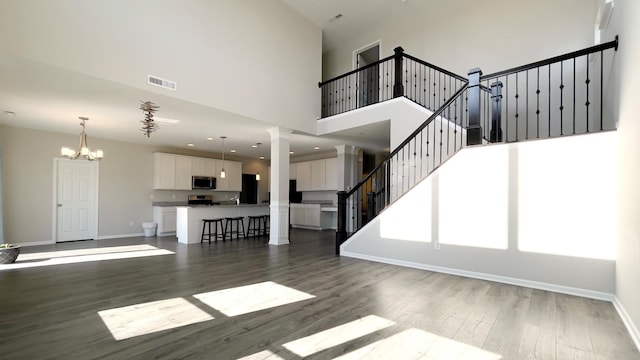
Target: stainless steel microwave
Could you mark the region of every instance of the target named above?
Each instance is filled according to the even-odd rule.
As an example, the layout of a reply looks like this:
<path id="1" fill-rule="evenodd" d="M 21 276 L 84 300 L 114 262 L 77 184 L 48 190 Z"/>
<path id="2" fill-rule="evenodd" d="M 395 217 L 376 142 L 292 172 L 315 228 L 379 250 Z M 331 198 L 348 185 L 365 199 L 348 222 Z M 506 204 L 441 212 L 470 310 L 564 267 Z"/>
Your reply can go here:
<path id="1" fill-rule="evenodd" d="M 216 189 L 216 178 L 214 177 L 196 176 L 192 176 L 192 189 Z"/>

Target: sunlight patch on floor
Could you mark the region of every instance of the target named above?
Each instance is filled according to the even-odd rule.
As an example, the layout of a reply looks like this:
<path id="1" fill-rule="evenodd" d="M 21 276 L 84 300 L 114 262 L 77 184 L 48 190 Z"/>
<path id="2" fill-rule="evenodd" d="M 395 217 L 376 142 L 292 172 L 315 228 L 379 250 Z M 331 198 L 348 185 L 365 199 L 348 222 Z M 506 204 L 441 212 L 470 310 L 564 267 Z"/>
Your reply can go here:
<path id="1" fill-rule="evenodd" d="M 341 325 L 332 328 L 300 339 L 283 344 L 286 349 L 302 357 L 305 357 L 324 350 L 347 342 L 377 331 L 396 324 L 394 322 L 374 315 L 370 315 L 360 319 Z"/>
<path id="2" fill-rule="evenodd" d="M 269 281 L 245 286 L 192 295 L 197 299 L 228 316 L 235 316 L 275 307 L 313 298 L 315 296 Z"/>
<path id="3" fill-rule="evenodd" d="M 451 359 L 486 360 L 496 360 L 503 359 L 501 355 L 486 351 L 473 346 L 430 333 L 419 329 L 412 328 L 364 347 L 334 359 L 337 359 Z"/>
<path id="4" fill-rule="evenodd" d="M 264 350 L 264 351 L 244 357 L 237 359 L 238 360 L 285 360 L 285 359 L 279 356 L 268 350 Z"/>
<path id="5" fill-rule="evenodd" d="M 129 251 L 122 252 L 71 256 L 52 258 L 46 258 L 42 260 L 22 260 L 19 256 L 18 261 L 12 264 L 6 264 L 0 265 L 0 270 L 6 270 L 47 266 L 81 263 L 87 262 L 111 260 L 135 258 L 164 255 L 171 255 L 176 253 L 163 249 L 157 249 L 155 250 Z"/>
<path id="6" fill-rule="evenodd" d="M 21 253 L 17 260 L 22 261 L 41 260 L 45 259 L 65 257 L 85 255 L 89 255 L 104 254 L 124 252 L 150 250 L 158 250 L 158 248 L 154 246 L 146 244 L 138 245 L 118 246 L 95 248 L 63 250 L 33 253 Z"/>
<path id="7" fill-rule="evenodd" d="M 122 340 L 142 335 L 148 334 L 210 320 L 215 318 L 200 309 L 183 298 L 174 298 L 170 299 L 139 304 L 106 310 L 97 312 L 111 333 L 115 340 Z"/>

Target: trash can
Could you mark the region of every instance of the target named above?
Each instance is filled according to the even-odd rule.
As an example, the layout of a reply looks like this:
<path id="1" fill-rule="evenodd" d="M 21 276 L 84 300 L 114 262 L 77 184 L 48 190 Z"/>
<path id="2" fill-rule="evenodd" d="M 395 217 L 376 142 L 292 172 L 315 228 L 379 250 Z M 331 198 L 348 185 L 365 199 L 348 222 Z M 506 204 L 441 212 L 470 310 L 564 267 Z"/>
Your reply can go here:
<path id="1" fill-rule="evenodd" d="M 144 222 L 143 221 L 142 226 L 144 230 L 144 236 L 147 237 L 154 237 L 156 234 L 157 223 L 155 222 Z"/>

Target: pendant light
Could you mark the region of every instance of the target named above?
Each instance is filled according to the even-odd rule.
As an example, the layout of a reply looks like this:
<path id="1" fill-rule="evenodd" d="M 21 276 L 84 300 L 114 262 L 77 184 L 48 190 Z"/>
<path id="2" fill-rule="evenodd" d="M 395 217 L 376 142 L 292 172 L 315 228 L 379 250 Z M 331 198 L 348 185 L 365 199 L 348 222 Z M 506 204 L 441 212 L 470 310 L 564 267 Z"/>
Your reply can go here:
<path id="1" fill-rule="evenodd" d="M 226 176 L 226 174 L 224 168 L 224 141 L 226 138 L 226 136 L 222 136 L 220 137 L 222 140 L 222 168 L 220 174 L 220 178 L 224 179 Z"/>
<path id="2" fill-rule="evenodd" d="M 61 147 L 61 155 L 74 160 L 82 157 L 90 161 L 103 159 L 104 155 L 103 150 L 99 149 L 92 151 L 89 149 L 87 141 L 87 136 L 85 130 L 85 124 L 89 119 L 86 117 L 78 117 L 81 121 L 80 124 L 82 128 L 82 131 L 80 135 L 80 142 L 77 152 L 68 147 Z"/>

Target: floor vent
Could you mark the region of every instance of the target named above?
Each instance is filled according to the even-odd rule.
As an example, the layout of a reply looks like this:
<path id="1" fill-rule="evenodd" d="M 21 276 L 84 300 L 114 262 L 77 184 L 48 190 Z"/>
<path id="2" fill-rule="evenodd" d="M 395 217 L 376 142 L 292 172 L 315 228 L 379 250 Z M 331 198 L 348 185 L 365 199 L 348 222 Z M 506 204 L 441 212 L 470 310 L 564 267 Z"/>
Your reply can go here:
<path id="1" fill-rule="evenodd" d="M 148 75 L 148 83 L 152 85 L 158 86 L 163 88 L 171 90 L 176 91 L 177 86 L 176 82 L 164 79 L 161 78 L 156 76 L 150 75 Z"/>

